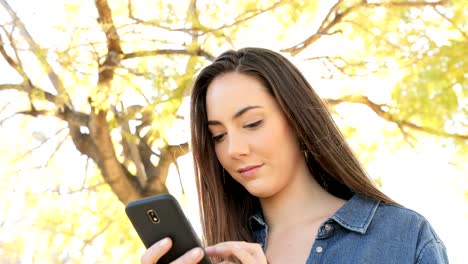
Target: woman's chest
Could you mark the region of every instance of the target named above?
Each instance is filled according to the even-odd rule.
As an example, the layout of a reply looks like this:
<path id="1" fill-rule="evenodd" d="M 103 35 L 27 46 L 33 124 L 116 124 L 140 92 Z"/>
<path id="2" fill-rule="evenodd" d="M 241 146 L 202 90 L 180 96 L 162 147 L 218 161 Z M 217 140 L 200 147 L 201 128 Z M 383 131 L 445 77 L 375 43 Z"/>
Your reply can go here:
<path id="1" fill-rule="evenodd" d="M 317 225 L 309 226 L 308 227 L 294 228 L 278 233 L 271 232 L 268 236 L 268 241 L 266 249 L 266 254 L 269 264 L 286 263 L 306 263 L 309 256 L 317 234 Z"/>

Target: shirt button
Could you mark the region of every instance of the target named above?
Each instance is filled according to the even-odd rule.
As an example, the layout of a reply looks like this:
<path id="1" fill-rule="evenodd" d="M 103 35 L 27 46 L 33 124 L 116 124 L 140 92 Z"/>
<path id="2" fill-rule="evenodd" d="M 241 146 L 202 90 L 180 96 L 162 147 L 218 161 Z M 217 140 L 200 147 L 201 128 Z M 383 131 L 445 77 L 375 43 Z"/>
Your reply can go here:
<path id="1" fill-rule="evenodd" d="M 318 246 L 317 248 L 316 246 L 316 251 L 317 253 L 321 253 L 323 250 L 324 249 L 320 246 Z"/>
<path id="2" fill-rule="evenodd" d="M 328 231 L 330 231 L 332 228 L 330 224 L 326 224 L 325 226 L 325 230 Z"/>

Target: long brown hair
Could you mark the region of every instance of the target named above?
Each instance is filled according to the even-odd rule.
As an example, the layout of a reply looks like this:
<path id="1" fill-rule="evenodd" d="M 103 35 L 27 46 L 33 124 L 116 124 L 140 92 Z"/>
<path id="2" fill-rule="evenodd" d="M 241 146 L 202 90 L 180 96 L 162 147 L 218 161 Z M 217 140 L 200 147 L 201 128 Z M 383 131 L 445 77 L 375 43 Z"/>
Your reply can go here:
<path id="1" fill-rule="evenodd" d="M 195 81 L 191 98 L 191 140 L 200 206 L 205 244 L 210 245 L 225 241 L 237 240 L 252 241 L 248 223 L 249 216 L 260 209 L 259 199 L 250 194 L 225 171 L 217 159 L 212 138 L 208 129 L 206 107 L 206 92 L 213 79 L 225 73 L 236 72 L 249 75 L 258 79 L 276 99 L 289 122 L 294 128 L 302 149 L 306 153 L 308 166 L 318 183 L 331 194 L 344 199 L 349 199 L 353 194 L 358 193 L 388 203 L 395 203 L 376 188 L 338 129 L 325 105 L 298 69 L 289 61 L 278 53 L 263 48 L 245 48 L 238 51 L 227 51 L 220 55 L 215 61 L 200 72 Z"/>

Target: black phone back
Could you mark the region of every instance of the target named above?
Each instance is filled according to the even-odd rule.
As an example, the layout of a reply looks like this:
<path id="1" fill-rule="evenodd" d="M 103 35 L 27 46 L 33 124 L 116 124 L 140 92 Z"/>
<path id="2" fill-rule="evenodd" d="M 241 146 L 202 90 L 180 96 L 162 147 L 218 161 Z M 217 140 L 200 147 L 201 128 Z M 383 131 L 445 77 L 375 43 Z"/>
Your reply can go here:
<path id="1" fill-rule="evenodd" d="M 159 260 L 157 264 L 165 264 L 173 261 L 191 249 L 197 247 L 201 247 L 200 241 L 177 201 L 171 194 L 163 194 L 145 198 L 131 202 L 125 208 L 126 213 L 139 236 L 147 248 L 163 238 L 168 237 L 172 239 L 173 245 L 170 251 Z M 205 264 L 212 264 L 206 256 L 205 256 L 200 263 Z"/>

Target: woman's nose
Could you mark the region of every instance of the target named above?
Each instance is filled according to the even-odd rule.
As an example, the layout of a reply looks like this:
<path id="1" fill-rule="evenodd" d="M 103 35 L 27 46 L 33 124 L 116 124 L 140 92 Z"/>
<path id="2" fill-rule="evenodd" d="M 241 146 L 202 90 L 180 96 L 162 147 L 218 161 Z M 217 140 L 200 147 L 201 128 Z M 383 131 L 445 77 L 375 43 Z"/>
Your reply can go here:
<path id="1" fill-rule="evenodd" d="M 249 145 L 247 141 L 240 135 L 232 135 L 232 132 L 228 139 L 228 153 L 231 157 L 236 159 L 240 158 L 249 154 Z"/>

